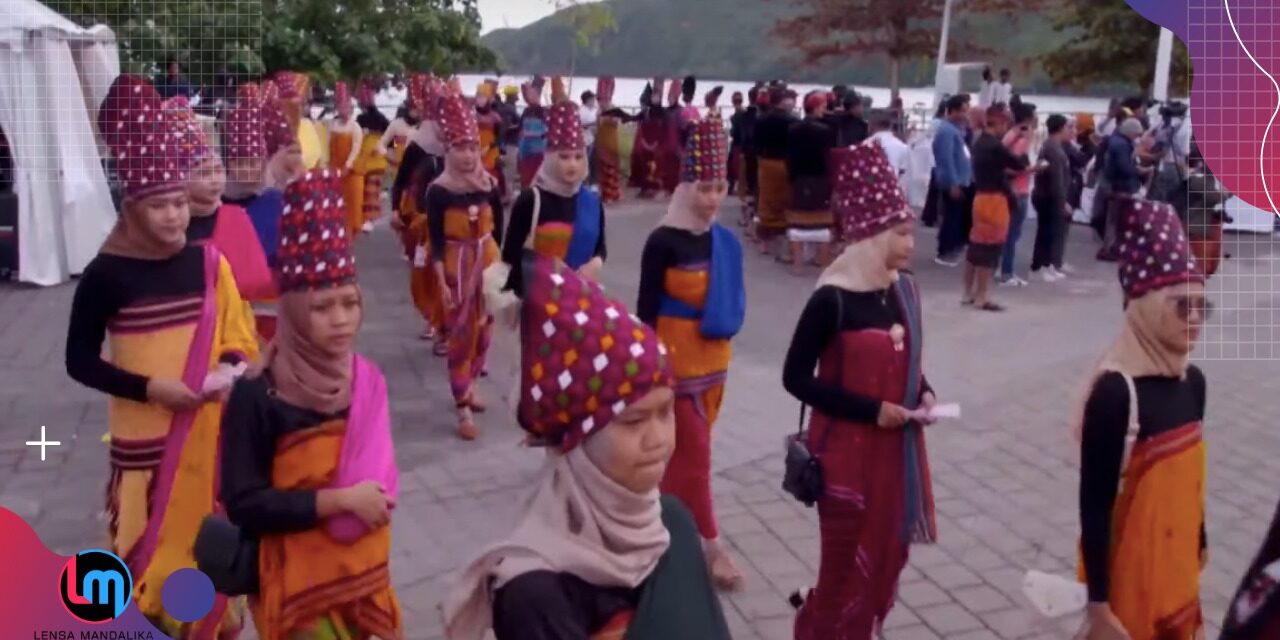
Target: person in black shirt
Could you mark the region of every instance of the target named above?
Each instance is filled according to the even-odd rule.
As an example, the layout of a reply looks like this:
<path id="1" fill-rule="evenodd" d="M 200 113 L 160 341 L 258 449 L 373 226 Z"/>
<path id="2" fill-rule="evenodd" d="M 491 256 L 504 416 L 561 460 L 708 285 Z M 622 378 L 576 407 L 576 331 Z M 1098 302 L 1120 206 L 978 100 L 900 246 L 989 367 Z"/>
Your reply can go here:
<path id="1" fill-rule="evenodd" d="M 748 228 L 749 235 L 754 233 L 753 225 L 757 212 L 756 208 L 758 192 L 758 158 L 755 140 L 755 131 L 762 103 L 767 106 L 768 94 L 756 86 L 748 92 L 748 106 L 737 119 L 736 125 L 740 132 L 740 142 L 742 175 L 740 176 L 739 195 L 742 201 L 741 224 Z"/>
<path id="2" fill-rule="evenodd" d="M 786 214 L 790 254 L 793 272 L 800 273 L 804 244 L 811 244 L 817 247 L 816 263 L 825 266 L 829 261 L 832 219 L 830 208 L 831 185 L 828 167 L 829 156 L 836 143 L 836 134 L 824 121 L 827 105 L 827 95 L 814 91 L 805 98 L 805 120 L 790 126 L 787 137 L 786 168 L 790 182 L 791 200 Z"/>
<path id="3" fill-rule="evenodd" d="M 756 229 L 756 236 L 761 252 L 767 255 L 772 251 L 772 243 L 782 236 L 787 226 L 786 211 L 790 204 L 791 195 L 787 166 L 788 139 L 791 126 L 797 122 L 794 116 L 796 94 L 792 91 L 779 87 L 771 90 L 770 97 L 771 110 L 756 122 L 754 133 L 754 148 L 758 157 L 758 219 Z M 783 261 L 790 261 L 790 257 L 783 257 Z"/>
<path id="4" fill-rule="evenodd" d="M 743 106 L 744 97 L 741 92 L 734 92 L 731 99 L 731 103 L 733 107 L 733 113 L 730 118 L 730 147 L 728 161 L 727 174 L 729 193 L 737 193 L 739 178 L 742 174 L 741 167 L 742 119 L 746 112 Z"/>
<path id="5" fill-rule="evenodd" d="M 1174 210 L 1166 204 L 1130 199 L 1123 204 L 1120 231 L 1120 278 L 1125 300 L 1124 324 L 1119 337 L 1093 373 L 1078 432 L 1081 453 L 1079 497 L 1083 575 L 1088 587 L 1088 638 L 1193 638 L 1204 632 L 1199 597 L 1199 576 L 1207 557 L 1204 512 L 1206 464 L 1202 430 L 1207 394 L 1204 374 L 1188 361 L 1207 311 L 1203 276 L 1189 254 L 1188 241 Z"/>
<path id="6" fill-rule="evenodd" d="M 963 303 L 985 311 L 1002 311 L 1004 307 L 990 300 L 988 294 L 993 273 L 999 262 L 1010 224 L 1012 193 L 1010 179 L 1016 173 L 1027 169 L 1028 162 L 1025 157 L 1016 156 L 1003 144 L 1002 139 L 1009 127 L 1009 115 L 1002 107 L 994 106 L 987 110 L 985 131 L 974 144 L 972 151 L 973 182 L 976 193 L 973 208 L 973 223 L 964 275 L 964 294 Z"/>
<path id="7" fill-rule="evenodd" d="M 837 146 L 848 146 L 860 144 L 870 136 L 869 125 L 864 116 L 864 106 L 861 96 L 852 91 L 847 91 L 841 99 L 841 109 L 831 120 L 836 131 L 837 139 Z"/>

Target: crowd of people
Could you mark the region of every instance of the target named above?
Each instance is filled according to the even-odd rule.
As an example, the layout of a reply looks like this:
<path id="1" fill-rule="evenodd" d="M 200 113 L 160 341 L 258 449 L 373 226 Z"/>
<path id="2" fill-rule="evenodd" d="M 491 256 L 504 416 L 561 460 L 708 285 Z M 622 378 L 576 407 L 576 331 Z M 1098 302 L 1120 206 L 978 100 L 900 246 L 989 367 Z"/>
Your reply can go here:
<path id="1" fill-rule="evenodd" d="M 747 303 L 743 243 L 718 217 L 733 185 L 759 247 L 797 265 L 809 244 L 824 269 L 795 329 L 780 378 L 783 387 L 813 411 L 788 451 L 786 487 L 820 516 L 821 557 L 816 586 L 794 594 L 797 640 L 867 640 L 877 634 L 892 607 L 911 546 L 939 539 L 925 436 L 938 399 L 922 367 L 921 291 L 910 273 L 917 217 L 906 201 L 892 120 L 865 121 L 858 95 L 843 90 L 805 95 L 803 120 L 792 117 L 796 93 L 775 83 L 734 98 L 735 112 L 726 123 L 713 88 L 695 110 L 693 79 L 672 83 L 663 107 L 661 80 L 650 85 L 630 166 L 642 196 L 669 191 L 666 213 L 644 243 L 635 305 L 611 298 L 596 282 L 609 258 L 605 208 L 621 196 L 616 127 L 631 116 L 612 108 L 613 80 L 601 79 L 585 115 L 556 78 L 546 107 L 537 79 L 520 88 L 528 105 L 515 121 L 489 81 L 468 97 L 458 81 L 412 73 L 407 104 L 391 123 L 375 112 L 371 83 L 335 86 L 336 116 L 321 127 L 307 118 L 308 76 L 282 72 L 239 88 L 214 143 L 182 97 L 164 99 L 150 82 L 127 74 L 115 80 L 96 118 L 124 199 L 116 226 L 77 284 L 65 355 L 70 377 L 109 396 L 110 467 L 107 497 L 111 546 L 133 572 L 137 607 L 163 632 L 177 638 L 234 638 L 249 617 L 264 640 L 409 637 L 390 578 L 391 528 L 399 488 L 386 383 L 376 364 L 355 351 L 366 308 L 352 245 L 382 212 L 382 173 L 390 167 L 394 230 L 409 267 L 406 282 L 448 380 L 459 438 L 474 441 L 493 332 L 519 332 L 517 422 L 544 461 L 513 528 L 464 564 L 439 606 L 448 639 L 482 640 L 722 639 L 731 637 L 716 591 L 739 589 L 745 578 L 720 537 L 711 490 L 712 436 Z M 1206 314 L 1205 273 L 1175 208 L 1130 192 L 1120 144 L 1106 143 L 1106 213 L 1127 309 L 1118 339 L 1095 371 L 1080 417 L 1082 574 L 1090 595 L 1089 638 L 1190 638 L 1203 627 L 1197 583 L 1205 559 L 1203 420 L 1207 381 L 1187 359 Z M 992 103 L 969 144 L 967 100 L 948 98 L 934 144 L 944 261 L 967 244 L 966 303 L 992 311 L 987 284 L 1011 252 L 1028 205 L 1056 223 L 1037 227 L 1036 264 L 1049 275 L 1066 271 L 1061 244 L 1072 197 L 1075 135 L 1067 119 L 1053 116 L 1036 164 L 1027 159 L 1035 115 L 1029 105 Z M 1226 624 L 1230 638 L 1267 638 L 1276 632 L 1275 527 Z M 196 566 L 211 576 L 219 593 L 212 614 L 183 623 L 164 612 L 161 585 L 170 572 Z M 508 142 L 517 148 L 519 186 L 506 184 L 500 159 Z M 1132 143 L 1134 114 L 1115 125 L 1119 137 Z"/>

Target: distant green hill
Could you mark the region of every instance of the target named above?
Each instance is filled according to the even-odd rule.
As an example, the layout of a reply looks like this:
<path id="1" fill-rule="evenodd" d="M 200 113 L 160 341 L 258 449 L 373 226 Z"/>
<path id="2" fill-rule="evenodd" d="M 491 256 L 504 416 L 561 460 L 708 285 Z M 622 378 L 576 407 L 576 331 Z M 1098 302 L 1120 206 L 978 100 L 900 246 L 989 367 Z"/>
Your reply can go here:
<path id="1" fill-rule="evenodd" d="M 578 51 L 577 74 L 586 76 L 609 74 L 624 77 L 672 76 L 690 74 L 727 80 L 751 80 L 783 78 L 796 82 L 835 83 L 888 86 L 887 67 L 882 56 L 868 56 L 821 68 L 805 67 L 768 32 L 787 9 L 781 2 L 766 0 L 608 0 L 619 26 L 618 32 L 603 36 L 599 54 Z M 1052 88 L 1035 59 L 1064 42 L 1068 36 L 1054 30 L 1047 15 L 1026 15 L 1013 27 L 1005 16 L 957 16 L 952 37 L 973 37 L 997 53 L 984 57 L 998 68 L 1006 66 L 1014 70 L 1020 89 L 1044 93 Z M 500 55 L 506 72 L 552 74 L 569 72 L 573 39 L 568 28 L 553 16 L 518 30 L 497 30 L 485 36 L 482 41 Z M 902 80 L 904 86 L 932 85 L 933 59 L 904 64 Z"/>

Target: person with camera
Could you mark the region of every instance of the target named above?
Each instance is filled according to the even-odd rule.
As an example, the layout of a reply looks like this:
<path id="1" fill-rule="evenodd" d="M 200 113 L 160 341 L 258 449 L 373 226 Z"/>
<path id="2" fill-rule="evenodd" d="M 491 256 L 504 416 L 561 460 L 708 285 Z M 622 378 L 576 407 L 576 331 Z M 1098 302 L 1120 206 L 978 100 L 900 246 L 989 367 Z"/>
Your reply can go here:
<path id="1" fill-rule="evenodd" d="M 907 561 L 909 544 L 936 542 L 933 500 L 922 426 L 936 398 L 921 369 L 922 334 L 919 294 L 913 277 L 904 270 L 913 254 L 915 219 L 886 156 L 877 143 L 871 142 L 834 153 L 835 187 L 833 206 L 849 244 L 822 275 L 799 320 L 784 364 L 783 383 L 787 391 L 813 410 L 807 436 L 799 436 L 821 469 L 819 486 L 792 492 L 815 498 L 820 523 L 821 559 L 816 586 L 805 599 L 793 595 L 792 604 L 800 606 L 795 626 L 795 640 L 868 640 L 881 627 L 894 603 L 899 576 Z"/>

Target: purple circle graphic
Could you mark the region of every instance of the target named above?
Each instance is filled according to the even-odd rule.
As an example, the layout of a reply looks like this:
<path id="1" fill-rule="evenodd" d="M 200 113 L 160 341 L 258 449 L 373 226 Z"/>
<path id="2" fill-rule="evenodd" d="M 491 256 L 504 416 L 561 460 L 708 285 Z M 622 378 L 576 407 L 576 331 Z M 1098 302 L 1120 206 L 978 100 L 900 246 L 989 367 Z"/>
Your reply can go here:
<path id="1" fill-rule="evenodd" d="M 180 622 L 188 623 L 198 621 L 207 615 L 213 608 L 215 593 L 211 580 L 202 572 L 193 568 L 182 568 L 170 574 L 163 584 L 161 595 L 162 604 L 166 613 Z"/>

